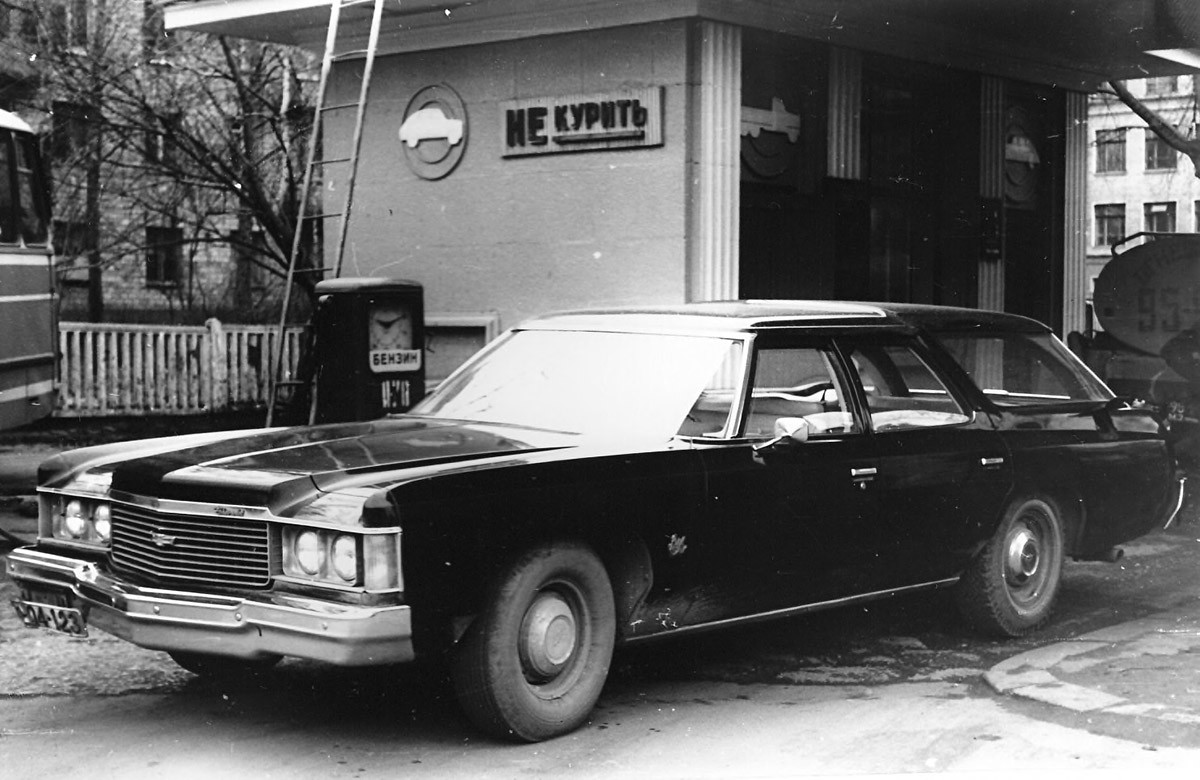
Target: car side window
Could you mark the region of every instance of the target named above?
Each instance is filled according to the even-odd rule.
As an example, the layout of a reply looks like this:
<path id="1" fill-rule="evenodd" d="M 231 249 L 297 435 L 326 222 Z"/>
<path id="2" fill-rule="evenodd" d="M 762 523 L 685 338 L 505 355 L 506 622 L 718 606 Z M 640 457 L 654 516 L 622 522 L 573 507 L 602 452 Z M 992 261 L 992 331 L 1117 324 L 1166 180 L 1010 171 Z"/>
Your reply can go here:
<path id="1" fill-rule="evenodd" d="M 775 422 L 783 417 L 802 418 L 809 424 L 810 436 L 843 434 L 860 432 L 857 423 L 846 403 L 847 396 L 829 353 L 817 348 L 790 348 L 763 348 L 758 351 L 750 395 L 747 402 L 743 433 L 747 437 L 769 437 L 775 435 Z"/>
<path id="2" fill-rule="evenodd" d="M 866 397 L 873 428 L 876 432 L 953 425 L 969 422 L 969 416 L 935 373 L 915 351 L 905 345 L 862 345 L 851 351 L 850 356 L 857 371 Z"/>
<path id="3" fill-rule="evenodd" d="M 1069 401 L 1107 399 L 1112 395 L 1063 344 L 1048 333 L 1016 333 L 976 331 L 968 333 L 938 333 L 939 340 L 982 391 L 997 404 L 1011 407 Z"/>

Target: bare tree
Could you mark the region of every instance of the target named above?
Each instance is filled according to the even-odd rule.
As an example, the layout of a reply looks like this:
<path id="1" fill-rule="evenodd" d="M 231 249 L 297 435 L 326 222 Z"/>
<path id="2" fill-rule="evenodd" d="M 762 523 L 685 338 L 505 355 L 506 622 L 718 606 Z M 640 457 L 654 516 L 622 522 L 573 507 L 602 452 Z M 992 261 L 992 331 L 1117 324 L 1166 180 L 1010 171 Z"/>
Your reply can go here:
<path id="1" fill-rule="evenodd" d="M 1109 82 L 1109 86 L 1120 100 L 1147 124 L 1150 129 L 1172 148 L 1188 157 L 1193 164 L 1195 177 L 1200 178 L 1200 138 L 1196 138 L 1195 123 L 1192 123 L 1191 138 L 1183 133 L 1178 127 L 1131 93 L 1124 80 L 1114 80 Z M 1200 73 L 1193 78 L 1194 94 L 1200 100 Z"/>
<path id="2" fill-rule="evenodd" d="M 306 102 L 312 60 L 298 49 L 190 33 L 167 34 L 162 27 L 160 10 L 139 0 L 97 0 L 82 36 L 73 18 L 64 18 L 61 4 L 38 4 L 42 93 L 51 112 L 73 112 L 73 117 L 56 117 L 57 137 L 50 144 L 55 174 L 57 212 L 62 219 L 100 228 L 87 240 L 93 287 L 98 287 L 95 275 L 123 260 L 147 257 L 147 227 L 169 225 L 178 228 L 187 257 L 210 245 L 227 245 L 243 264 L 259 268 L 259 276 L 283 279 L 293 238 L 312 111 Z M 188 276 L 185 284 L 162 288 L 182 306 L 217 306 L 210 298 L 223 295 Z M 281 282 L 259 288 L 259 295 L 269 300 L 239 301 L 240 306 L 254 308 L 264 320 L 274 317 L 264 305 L 279 297 Z M 306 253 L 299 267 L 319 267 L 319 236 L 310 235 L 300 244 Z M 299 274 L 295 282 L 308 294 L 317 280 L 310 274 Z M 69 133 L 70 118 L 77 118 L 82 129 L 75 139 L 60 137 Z"/>

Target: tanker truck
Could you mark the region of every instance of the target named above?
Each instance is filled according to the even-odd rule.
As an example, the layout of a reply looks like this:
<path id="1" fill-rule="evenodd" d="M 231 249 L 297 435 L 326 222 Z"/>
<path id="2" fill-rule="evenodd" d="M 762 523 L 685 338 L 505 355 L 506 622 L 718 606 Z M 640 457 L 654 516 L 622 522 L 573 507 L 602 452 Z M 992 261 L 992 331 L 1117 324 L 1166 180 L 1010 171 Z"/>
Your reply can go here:
<path id="1" fill-rule="evenodd" d="M 1068 335 L 1068 343 L 1117 394 L 1156 409 L 1168 423 L 1179 465 L 1192 475 L 1200 474 L 1200 234 L 1144 233 L 1132 235 L 1111 246 L 1112 257 L 1096 280 L 1092 310 L 1097 327 Z"/>

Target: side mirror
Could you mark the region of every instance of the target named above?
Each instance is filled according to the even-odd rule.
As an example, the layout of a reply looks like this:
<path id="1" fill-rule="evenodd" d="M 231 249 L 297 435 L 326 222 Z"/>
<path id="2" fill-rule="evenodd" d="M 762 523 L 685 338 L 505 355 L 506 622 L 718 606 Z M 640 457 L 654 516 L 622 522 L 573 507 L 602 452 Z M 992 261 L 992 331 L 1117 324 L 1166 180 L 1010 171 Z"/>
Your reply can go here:
<path id="1" fill-rule="evenodd" d="M 812 427 L 805 419 L 796 417 L 784 417 L 776 419 L 773 439 L 753 446 L 754 453 L 760 453 L 782 443 L 789 442 L 799 444 L 806 442 Z"/>

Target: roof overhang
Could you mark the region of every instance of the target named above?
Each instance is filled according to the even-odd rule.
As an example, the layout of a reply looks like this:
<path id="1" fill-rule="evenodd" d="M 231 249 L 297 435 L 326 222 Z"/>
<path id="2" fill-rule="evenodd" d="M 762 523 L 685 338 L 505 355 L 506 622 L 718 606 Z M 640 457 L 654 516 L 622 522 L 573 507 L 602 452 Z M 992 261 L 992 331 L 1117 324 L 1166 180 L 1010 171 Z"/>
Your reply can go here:
<path id="1" fill-rule="evenodd" d="M 379 52 L 384 53 L 418 51 L 683 18 L 702 18 L 787 33 L 840 46 L 1075 89 L 1090 90 L 1111 79 L 1194 72 L 1200 62 L 1200 4 L 1194 0 L 625 0 L 456 0 L 386 0 Z M 182 0 L 166 6 L 166 26 L 321 49 L 329 17 L 329 0 Z M 371 2 L 346 7 L 343 11 L 343 39 L 352 46 L 365 39 L 371 16 Z"/>

